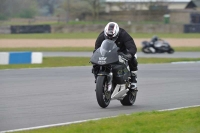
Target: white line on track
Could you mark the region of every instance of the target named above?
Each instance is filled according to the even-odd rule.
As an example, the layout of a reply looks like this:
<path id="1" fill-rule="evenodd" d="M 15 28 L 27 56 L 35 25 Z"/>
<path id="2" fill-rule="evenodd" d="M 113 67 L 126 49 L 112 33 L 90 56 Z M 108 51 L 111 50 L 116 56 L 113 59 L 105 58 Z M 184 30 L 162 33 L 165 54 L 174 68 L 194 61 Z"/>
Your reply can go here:
<path id="1" fill-rule="evenodd" d="M 200 105 L 195 105 L 191 106 L 188 106 L 176 108 L 167 109 L 159 110 L 157 111 L 170 111 L 182 109 L 187 108 L 195 107 L 199 107 Z"/>
<path id="2" fill-rule="evenodd" d="M 73 124 L 85 122 L 90 121 L 94 121 L 102 119 L 117 117 L 118 116 L 113 116 L 109 117 L 97 118 L 93 119 L 83 120 L 71 122 L 61 123 L 48 125 L 33 127 L 27 128 L 17 129 L 4 131 L 0 131 L 0 133 L 4 133 L 13 132 L 19 131 L 32 130 L 36 129 L 45 128 L 60 126 L 68 125 Z M 174 108 L 159 110 L 157 111 L 170 111 L 182 109 L 195 107 L 199 107 L 200 105 L 192 105 L 194 106 L 189 106 Z M 128 113 L 127 115 L 129 115 Z"/>
<path id="3" fill-rule="evenodd" d="M 182 64 L 195 63 L 200 63 L 200 61 L 182 61 L 180 62 L 171 62 L 171 64 Z"/>

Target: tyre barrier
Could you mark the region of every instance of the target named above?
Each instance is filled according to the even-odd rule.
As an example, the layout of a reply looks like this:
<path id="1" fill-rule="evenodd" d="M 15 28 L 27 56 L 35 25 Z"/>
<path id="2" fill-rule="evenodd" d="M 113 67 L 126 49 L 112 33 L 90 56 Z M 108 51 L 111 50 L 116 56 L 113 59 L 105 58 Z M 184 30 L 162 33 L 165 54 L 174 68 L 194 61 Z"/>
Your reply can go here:
<path id="1" fill-rule="evenodd" d="M 10 28 L 12 34 L 16 34 L 27 33 L 51 33 L 51 26 L 49 25 L 15 25 L 17 26 L 12 25 Z"/>
<path id="2" fill-rule="evenodd" d="M 200 33 L 200 24 L 185 24 L 184 27 L 184 33 Z"/>
<path id="3" fill-rule="evenodd" d="M 16 64 L 41 64 L 43 60 L 43 56 L 41 52 L 0 52 L 0 63 L 1 65 Z"/>

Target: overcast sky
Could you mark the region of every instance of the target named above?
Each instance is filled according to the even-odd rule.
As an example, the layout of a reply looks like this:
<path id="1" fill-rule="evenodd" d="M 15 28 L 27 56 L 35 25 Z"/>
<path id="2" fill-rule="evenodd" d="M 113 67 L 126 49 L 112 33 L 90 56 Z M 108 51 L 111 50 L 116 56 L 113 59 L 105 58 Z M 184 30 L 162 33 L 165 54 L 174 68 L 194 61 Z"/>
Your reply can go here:
<path id="1" fill-rule="evenodd" d="M 158 0 L 105 0 L 108 2 L 143 2 L 156 1 L 160 1 Z M 189 2 L 192 0 L 159 0 L 162 1 L 175 2 Z"/>

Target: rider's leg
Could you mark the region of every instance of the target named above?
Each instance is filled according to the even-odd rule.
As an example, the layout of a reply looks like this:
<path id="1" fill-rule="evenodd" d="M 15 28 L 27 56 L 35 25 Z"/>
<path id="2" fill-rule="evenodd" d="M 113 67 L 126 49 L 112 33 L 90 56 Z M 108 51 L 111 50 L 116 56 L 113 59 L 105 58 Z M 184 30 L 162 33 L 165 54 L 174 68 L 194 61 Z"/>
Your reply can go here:
<path id="1" fill-rule="evenodd" d="M 128 62 L 129 64 L 130 69 L 131 73 L 131 89 L 133 89 L 137 90 L 137 72 L 138 68 L 137 65 L 138 67 L 137 57 L 136 56 L 134 57 Z"/>
<path id="2" fill-rule="evenodd" d="M 131 89 L 136 89 L 137 91 L 137 71 L 131 71 Z"/>

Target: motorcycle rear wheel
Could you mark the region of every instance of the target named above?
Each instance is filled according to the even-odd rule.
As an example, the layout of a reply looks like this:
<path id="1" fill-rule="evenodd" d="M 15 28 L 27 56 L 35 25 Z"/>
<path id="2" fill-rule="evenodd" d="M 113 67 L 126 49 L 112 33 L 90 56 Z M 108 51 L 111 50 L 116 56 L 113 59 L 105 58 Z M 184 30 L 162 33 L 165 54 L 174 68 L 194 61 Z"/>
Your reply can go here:
<path id="1" fill-rule="evenodd" d="M 174 49 L 171 48 L 168 52 L 167 50 L 167 53 L 172 54 L 174 53 Z"/>
<path id="2" fill-rule="evenodd" d="M 96 88 L 96 95 L 97 101 L 100 107 L 105 108 L 109 105 L 111 98 L 110 92 L 107 91 L 108 89 L 107 83 L 106 76 L 99 76 L 97 77 Z"/>
<path id="3" fill-rule="evenodd" d="M 124 100 L 120 100 L 121 104 L 125 106 L 130 106 L 134 104 L 136 99 L 137 93 L 137 91 L 133 90 L 129 90 L 127 94 L 123 99 Z"/>

